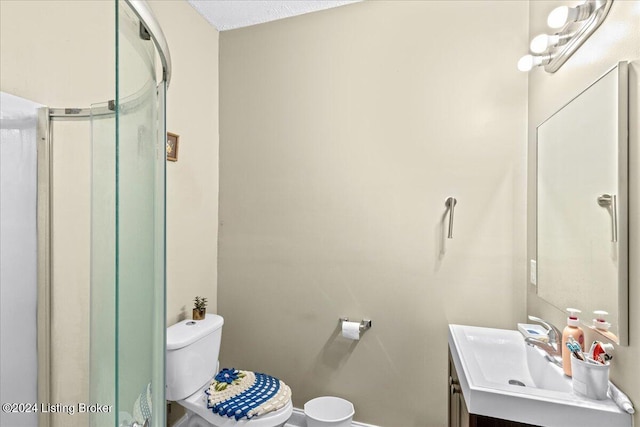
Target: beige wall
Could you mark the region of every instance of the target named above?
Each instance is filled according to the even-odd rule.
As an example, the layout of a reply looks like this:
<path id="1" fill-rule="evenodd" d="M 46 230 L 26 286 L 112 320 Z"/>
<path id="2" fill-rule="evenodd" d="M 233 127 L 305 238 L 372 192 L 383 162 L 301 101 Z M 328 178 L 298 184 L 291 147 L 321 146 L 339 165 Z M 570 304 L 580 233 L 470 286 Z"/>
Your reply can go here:
<path id="1" fill-rule="evenodd" d="M 210 311 L 215 312 L 217 305 L 218 162 L 218 32 L 187 3 L 182 0 L 151 0 L 150 4 L 168 41 L 173 63 L 173 75 L 167 96 L 167 130 L 180 135 L 178 162 L 167 162 L 167 326 L 191 315 L 195 295 L 207 297 Z"/>
<path id="2" fill-rule="evenodd" d="M 535 129 L 539 124 L 621 60 L 638 60 L 640 55 L 640 1 L 615 1 L 608 16 L 602 25 L 568 61 L 555 74 L 549 74 L 540 69 L 536 69 L 529 73 L 528 150 L 528 258 L 535 258 L 536 250 L 536 180 L 536 159 Z M 634 90 L 630 99 L 631 118 L 630 141 L 630 173 L 631 177 L 630 194 L 631 208 L 630 217 L 630 347 L 617 347 L 611 373 L 611 379 L 626 392 L 637 407 L 640 402 L 640 372 L 637 368 L 638 356 L 640 349 L 640 235 L 639 226 L 640 210 L 639 205 L 640 193 L 638 169 L 640 162 L 638 124 L 640 120 L 637 76 L 640 69 L 636 63 L 632 68 Z M 527 285 L 527 310 L 529 314 L 540 316 L 562 327 L 566 322 L 563 312 L 538 297 L 534 286 Z M 534 36 L 545 31 L 546 16 L 558 3 L 545 1 L 531 1 L 530 6 L 530 35 Z M 587 331 L 587 342 L 598 338 Z M 640 422 L 640 416 L 636 414 L 635 423 Z"/>
<path id="3" fill-rule="evenodd" d="M 372 1 L 220 34 L 220 155 L 219 312 L 225 319 L 221 356 L 222 365 L 267 372 L 291 384 L 296 408 L 315 396 L 336 395 L 352 400 L 356 408 L 356 420 L 384 426 L 441 426 L 446 424 L 447 374 L 447 323 L 457 323 L 512 328 L 524 318 L 525 293 L 526 111 L 527 77 L 514 66 L 527 42 L 527 2 L 424 2 Z M 371 318 L 374 326 L 357 343 L 338 336 L 338 317 Z M 458 197 L 453 240 L 444 239 L 446 197 Z"/>
<path id="4" fill-rule="evenodd" d="M 181 135 L 179 161 L 167 165 L 167 324 L 174 323 L 183 317 L 195 295 L 208 296 L 211 310 L 216 310 L 218 122 L 217 67 L 218 33 L 186 1 L 152 1 L 151 5 L 168 40 L 173 60 L 173 79 L 167 95 L 167 129 Z M 114 98 L 114 6 L 110 1 L 22 1 L 0 0 L 0 90 L 53 107 L 81 107 Z M 88 393 L 88 365 L 90 205 L 90 129 L 86 122 L 68 122 L 55 124 L 56 147 L 54 151 L 54 268 L 52 305 L 53 355 L 53 402 L 71 402 L 86 401 Z M 71 420 L 79 425 L 87 425 L 86 420 L 77 415 Z M 69 419 L 60 419 L 60 425 L 69 425 Z"/>
<path id="5" fill-rule="evenodd" d="M 93 102 L 101 102 L 114 98 L 115 75 L 114 71 L 115 51 L 113 40 L 115 15 L 113 4 L 109 2 L 91 2 L 35 0 L 31 1 L 11 0 L 1 0 L 0 5 L 1 32 L 0 45 L 0 89 L 51 107 L 84 107 Z"/>

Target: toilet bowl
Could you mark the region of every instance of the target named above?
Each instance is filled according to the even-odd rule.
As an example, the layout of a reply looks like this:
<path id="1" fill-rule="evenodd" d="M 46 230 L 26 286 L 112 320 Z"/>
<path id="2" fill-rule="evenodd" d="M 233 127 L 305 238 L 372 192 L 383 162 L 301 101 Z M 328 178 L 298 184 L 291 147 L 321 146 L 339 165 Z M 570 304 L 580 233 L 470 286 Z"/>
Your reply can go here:
<path id="1" fill-rule="evenodd" d="M 205 393 L 214 379 L 218 370 L 218 360 L 221 338 L 221 332 L 224 320 L 220 315 L 207 314 L 205 319 L 197 321 L 185 320 L 169 327 L 167 331 L 166 378 L 166 399 L 177 403 L 187 410 L 187 427 L 282 427 L 291 416 L 294 409 L 290 400 L 280 409 L 248 419 L 244 418 L 239 420 L 216 414 L 207 405 L 207 397 Z"/>

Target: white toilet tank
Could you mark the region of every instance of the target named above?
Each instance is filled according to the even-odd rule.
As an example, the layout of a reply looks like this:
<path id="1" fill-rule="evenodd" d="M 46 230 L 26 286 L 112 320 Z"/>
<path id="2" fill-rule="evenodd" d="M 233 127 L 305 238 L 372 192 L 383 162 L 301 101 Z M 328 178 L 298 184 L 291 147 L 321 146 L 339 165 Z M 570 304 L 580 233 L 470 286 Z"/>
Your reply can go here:
<path id="1" fill-rule="evenodd" d="M 166 377 L 166 399 L 172 401 L 183 400 L 201 388 L 216 375 L 221 339 L 221 335 L 224 319 L 220 316 L 213 314 L 207 314 L 205 319 L 196 321 L 190 320 L 184 320 L 167 328 Z"/>

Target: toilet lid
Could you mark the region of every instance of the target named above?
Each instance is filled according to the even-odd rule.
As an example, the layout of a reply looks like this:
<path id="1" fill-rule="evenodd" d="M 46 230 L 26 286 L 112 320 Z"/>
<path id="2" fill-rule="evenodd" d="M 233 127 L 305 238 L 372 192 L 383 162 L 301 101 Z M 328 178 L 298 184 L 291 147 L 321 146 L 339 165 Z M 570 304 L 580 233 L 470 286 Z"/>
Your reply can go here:
<path id="1" fill-rule="evenodd" d="M 293 407 L 290 400 L 283 408 L 248 420 L 244 419 L 237 421 L 233 418 L 224 417 L 214 413 L 207 406 L 205 390 L 209 388 L 209 382 L 206 385 L 190 396 L 183 400 L 178 402 L 184 408 L 197 414 L 215 427 L 270 427 L 279 426 L 285 423 L 291 416 L 293 411 Z"/>

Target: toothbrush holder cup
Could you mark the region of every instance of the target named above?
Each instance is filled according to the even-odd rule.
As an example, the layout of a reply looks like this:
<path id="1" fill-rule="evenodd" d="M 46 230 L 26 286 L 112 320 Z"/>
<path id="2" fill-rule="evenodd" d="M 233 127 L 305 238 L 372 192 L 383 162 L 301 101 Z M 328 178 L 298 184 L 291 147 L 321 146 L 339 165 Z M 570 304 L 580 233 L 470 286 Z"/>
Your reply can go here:
<path id="1" fill-rule="evenodd" d="M 572 380 L 573 389 L 574 393 L 591 399 L 602 400 L 607 399 L 607 395 L 609 380 L 609 363 L 605 364 L 601 364 L 596 362 L 582 361 L 572 355 L 571 358 Z"/>

